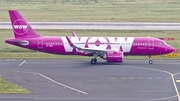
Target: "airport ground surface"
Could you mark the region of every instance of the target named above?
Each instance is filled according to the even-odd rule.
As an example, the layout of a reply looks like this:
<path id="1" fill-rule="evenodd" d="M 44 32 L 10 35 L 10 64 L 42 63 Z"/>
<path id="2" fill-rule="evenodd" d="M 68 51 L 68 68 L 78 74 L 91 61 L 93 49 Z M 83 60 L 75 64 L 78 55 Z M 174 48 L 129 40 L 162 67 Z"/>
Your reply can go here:
<path id="1" fill-rule="evenodd" d="M 66 101 L 89 101 L 93 100 L 94 101 L 98 100 L 103 101 L 112 101 L 116 100 L 118 101 L 122 100 L 123 101 L 127 100 L 132 101 L 178 101 L 178 99 L 180 88 L 180 60 L 154 60 L 154 64 L 150 65 L 147 60 L 126 60 L 122 63 L 108 63 L 104 61 L 99 60 L 96 65 L 91 65 L 89 60 L 82 60 L 78 61 L 74 60 L 0 60 L 0 76 L 9 81 L 27 89 L 33 92 L 33 94 L 0 94 L 0 101 L 57 101 L 61 100 Z"/>
<path id="2" fill-rule="evenodd" d="M 148 22 L 29 22 L 33 29 L 65 29 L 78 29 L 82 30 L 86 29 L 93 30 L 100 30 L 104 29 L 109 30 L 172 30 L 180 30 L 180 23 L 164 23 L 152 22 L 154 23 Z M 0 22 L 0 29 L 12 29 L 11 23 L 9 22 Z"/>

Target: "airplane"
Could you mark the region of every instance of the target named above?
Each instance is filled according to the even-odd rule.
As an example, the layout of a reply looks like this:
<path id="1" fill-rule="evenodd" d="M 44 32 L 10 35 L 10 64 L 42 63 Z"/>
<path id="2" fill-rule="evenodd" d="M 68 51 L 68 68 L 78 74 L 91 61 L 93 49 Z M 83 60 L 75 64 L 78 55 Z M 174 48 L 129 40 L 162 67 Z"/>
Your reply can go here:
<path id="1" fill-rule="evenodd" d="M 166 54 L 173 52 L 174 48 L 166 43 L 165 41 L 158 39 L 160 38 L 146 37 L 93 37 L 79 37 L 73 32 L 72 31 L 72 36 L 41 36 L 35 32 L 31 26 L 26 21 L 17 10 L 9 10 L 9 14 L 11 22 L 14 35 L 14 38 L 10 38 L 5 40 L 6 43 L 14 45 L 20 47 L 42 52 L 60 55 L 75 55 L 88 56 L 92 56 L 92 58 L 90 62 L 92 64 L 96 64 L 97 62 L 97 57 L 99 57 L 105 60 L 107 60 L 107 62 L 123 62 L 123 57 L 126 56 L 132 55 L 133 56 L 148 56 L 149 58 L 149 64 L 153 64 L 153 60 L 152 60 L 151 56 L 155 55 L 159 55 Z"/>

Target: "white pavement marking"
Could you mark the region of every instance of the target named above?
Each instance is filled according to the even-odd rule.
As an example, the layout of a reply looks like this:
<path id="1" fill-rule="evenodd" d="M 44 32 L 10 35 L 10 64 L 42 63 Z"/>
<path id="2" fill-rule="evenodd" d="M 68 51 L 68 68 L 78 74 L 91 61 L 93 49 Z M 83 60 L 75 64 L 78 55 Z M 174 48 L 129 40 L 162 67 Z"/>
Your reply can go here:
<path id="1" fill-rule="evenodd" d="M 177 95 L 175 96 L 167 97 L 154 99 L 144 100 L 141 101 L 154 101 L 161 100 L 165 100 L 177 97 Z"/>
<path id="2" fill-rule="evenodd" d="M 27 61 L 25 59 L 23 62 L 18 65 L 21 66 Z"/>
<path id="3" fill-rule="evenodd" d="M 179 92 L 177 88 L 177 87 L 174 76 L 175 75 L 179 74 L 180 72 L 175 74 L 173 74 L 167 71 L 158 69 L 148 68 L 143 67 L 131 66 L 127 66 L 125 67 L 135 68 L 148 70 L 157 71 L 169 74 L 171 76 L 174 87 L 178 98 L 178 101 L 180 101 L 180 97 Z"/>
<path id="4" fill-rule="evenodd" d="M 87 93 L 80 90 L 74 88 L 66 85 L 58 82 L 42 74 L 38 73 L 37 74 L 39 75 L 57 84 L 65 87 L 78 92 L 83 94 L 87 94 Z"/>
<path id="5" fill-rule="evenodd" d="M 26 99 L 37 99 L 39 97 L 0 97 L 0 98 L 9 99 L 23 99 L 21 98 Z"/>
<path id="6" fill-rule="evenodd" d="M 167 64 L 176 65 L 180 64 L 180 63 L 161 63 L 163 64 Z"/>
<path id="7" fill-rule="evenodd" d="M 45 78 L 50 81 L 54 82 L 54 83 L 69 89 L 75 91 L 79 92 L 77 93 L 87 94 L 89 94 L 85 92 L 77 89 L 64 84 L 56 81 L 40 73 L 31 72 L 27 72 L 17 71 L 15 72 L 28 73 L 35 74 Z"/>
<path id="8" fill-rule="evenodd" d="M 34 100 L 41 101 L 140 101 L 143 99 L 141 98 L 112 98 L 110 97 L 111 98 L 107 98 L 105 97 L 106 98 L 99 97 L 85 98 L 84 97 L 78 98 L 55 98 L 51 97 L 53 98 L 49 97 L 51 98 L 39 98 Z"/>
<path id="9" fill-rule="evenodd" d="M 138 79 L 144 79 L 140 77 L 139 77 Z"/>
<path id="10" fill-rule="evenodd" d="M 109 79 L 117 79 L 113 77 L 111 78 Z"/>
<path id="11" fill-rule="evenodd" d="M 122 79 L 126 79 L 124 78 L 119 78 Z"/>
<path id="12" fill-rule="evenodd" d="M 6 59 L 6 61 L 16 61 L 16 59 Z"/>
<path id="13" fill-rule="evenodd" d="M 174 76 L 180 74 L 180 72 L 173 74 Z"/>
<path id="14" fill-rule="evenodd" d="M 176 82 L 180 82 L 180 80 L 176 80 Z"/>
<path id="15" fill-rule="evenodd" d="M 157 77 L 156 79 L 163 79 L 161 77 Z"/>
<path id="16" fill-rule="evenodd" d="M 128 78 L 131 79 L 135 79 L 132 77 Z"/>

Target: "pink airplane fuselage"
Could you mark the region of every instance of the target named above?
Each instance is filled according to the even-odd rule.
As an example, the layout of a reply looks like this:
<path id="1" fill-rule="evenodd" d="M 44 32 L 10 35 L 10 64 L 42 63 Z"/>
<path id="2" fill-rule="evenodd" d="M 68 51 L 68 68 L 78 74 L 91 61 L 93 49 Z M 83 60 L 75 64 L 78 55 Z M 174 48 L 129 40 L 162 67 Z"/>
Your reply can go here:
<path id="1" fill-rule="evenodd" d="M 157 38 L 145 37 L 70 37 L 70 39 L 76 46 L 86 48 L 92 48 L 108 50 L 122 51 L 124 54 L 125 55 L 148 55 L 146 56 L 155 55 L 166 54 L 171 52 L 173 51 L 171 46 L 165 43 L 164 41 Z M 33 50 L 38 51 L 55 54 L 64 55 L 74 55 L 91 56 L 94 54 L 90 53 L 90 54 L 80 51 L 79 51 L 76 49 L 71 47 L 66 38 L 67 37 L 51 36 L 38 36 L 40 37 L 28 38 L 11 38 L 6 40 L 7 43 L 15 45 L 21 47 Z"/>
<path id="2" fill-rule="evenodd" d="M 147 37 L 94 37 L 96 36 L 90 37 L 77 37 L 74 32 L 72 37 L 64 36 L 66 37 L 54 36 L 41 36 L 35 32 L 35 31 L 22 16 L 17 10 L 9 10 L 9 14 L 13 31 L 14 35 L 14 38 L 8 39 L 5 42 L 10 44 L 29 49 L 53 54 L 66 55 L 76 55 L 89 56 L 93 56 L 91 60 L 91 64 L 96 64 L 97 60 L 96 58 L 99 57 L 108 61 L 109 62 L 122 62 L 123 60 L 123 56 L 126 55 L 145 55 L 149 56 L 149 64 L 152 64 L 153 62 L 151 59 L 151 55 L 158 55 L 170 53 L 174 50 L 171 46 L 165 43 L 164 41 L 157 38 Z"/>

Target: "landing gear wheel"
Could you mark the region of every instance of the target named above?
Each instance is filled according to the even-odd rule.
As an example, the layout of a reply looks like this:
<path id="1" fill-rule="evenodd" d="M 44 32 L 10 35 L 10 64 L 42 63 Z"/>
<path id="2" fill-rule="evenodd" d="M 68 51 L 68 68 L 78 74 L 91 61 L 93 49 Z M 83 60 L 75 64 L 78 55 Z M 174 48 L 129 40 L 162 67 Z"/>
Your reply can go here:
<path id="1" fill-rule="evenodd" d="M 96 58 L 91 60 L 91 64 L 96 64 L 97 63 L 97 59 Z"/>
<path id="2" fill-rule="evenodd" d="M 153 60 L 149 60 L 149 64 L 153 64 Z"/>
<path id="3" fill-rule="evenodd" d="M 149 64 L 153 64 L 153 61 L 150 54 L 149 59 Z"/>
<path id="4" fill-rule="evenodd" d="M 94 59 L 95 63 L 97 63 L 97 59 L 96 58 Z"/>

